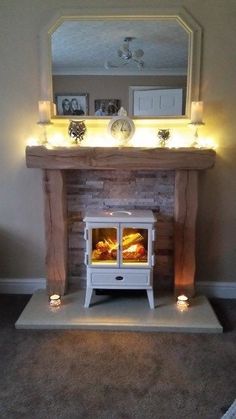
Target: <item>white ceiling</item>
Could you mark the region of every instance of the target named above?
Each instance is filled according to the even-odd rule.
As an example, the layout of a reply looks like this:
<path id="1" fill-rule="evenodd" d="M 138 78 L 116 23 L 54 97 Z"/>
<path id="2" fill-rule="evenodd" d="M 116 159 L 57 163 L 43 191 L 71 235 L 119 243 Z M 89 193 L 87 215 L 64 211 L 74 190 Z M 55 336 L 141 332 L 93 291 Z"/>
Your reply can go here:
<path id="1" fill-rule="evenodd" d="M 70 21 L 66 21 L 61 24 L 52 35 L 52 68 L 53 74 L 169 74 L 187 74 L 188 54 L 188 35 L 184 28 L 174 19 L 148 21 L 134 20 L 130 21 L 126 20 L 117 21 L 113 20 Z M 143 71 L 138 70 L 135 63 L 129 64 L 122 68 L 106 71 L 103 64 L 108 60 L 115 64 L 120 64 L 117 51 L 127 36 L 136 38 L 130 45 L 130 50 L 141 48 L 144 52 L 143 58 L 145 66 Z"/>

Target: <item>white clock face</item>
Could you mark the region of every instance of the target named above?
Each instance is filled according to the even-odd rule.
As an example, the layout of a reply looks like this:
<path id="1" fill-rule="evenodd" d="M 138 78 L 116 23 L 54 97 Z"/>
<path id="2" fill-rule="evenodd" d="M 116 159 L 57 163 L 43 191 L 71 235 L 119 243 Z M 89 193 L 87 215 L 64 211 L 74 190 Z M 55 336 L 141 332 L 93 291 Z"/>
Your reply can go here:
<path id="1" fill-rule="evenodd" d="M 129 140 L 132 136 L 134 132 L 134 126 L 133 121 L 128 118 L 127 118 L 121 117 L 123 118 L 117 118 L 113 120 L 110 121 L 109 128 L 110 132 L 113 137 L 114 138 L 120 140 Z"/>

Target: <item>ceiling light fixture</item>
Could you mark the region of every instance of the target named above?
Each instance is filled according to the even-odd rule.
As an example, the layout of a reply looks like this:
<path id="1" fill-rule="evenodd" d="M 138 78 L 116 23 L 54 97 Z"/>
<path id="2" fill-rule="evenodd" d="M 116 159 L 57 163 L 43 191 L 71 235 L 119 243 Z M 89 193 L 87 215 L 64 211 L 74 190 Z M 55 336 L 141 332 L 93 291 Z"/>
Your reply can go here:
<path id="1" fill-rule="evenodd" d="M 104 65 L 105 69 L 118 68 L 126 65 L 133 62 L 136 64 L 139 70 L 142 70 L 144 66 L 144 62 L 142 59 L 144 52 L 142 49 L 137 49 L 132 51 L 130 48 L 130 43 L 135 39 L 137 38 L 133 37 L 126 37 L 125 36 L 123 45 L 117 50 L 117 54 L 121 61 L 119 64 L 114 64 L 109 61 L 106 61 Z"/>

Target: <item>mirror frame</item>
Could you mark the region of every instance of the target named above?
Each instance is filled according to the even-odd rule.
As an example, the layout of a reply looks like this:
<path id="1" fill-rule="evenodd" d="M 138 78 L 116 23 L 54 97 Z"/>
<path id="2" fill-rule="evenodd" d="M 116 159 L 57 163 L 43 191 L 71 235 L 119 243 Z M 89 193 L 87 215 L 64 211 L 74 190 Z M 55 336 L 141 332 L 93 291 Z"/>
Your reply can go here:
<path id="1" fill-rule="evenodd" d="M 190 116 L 191 102 L 199 100 L 200 84 L 201 54 L 202 28 L 199 25 L 184 8 L 158 9 L 159 8 L 141 9 L 135 9 L 135 15 L 133 10 L 126 8 L 120 9 L 102 8 L 96 9 L 86 9 L 60 10 L 57 14 L 53 16 L 44 28 L 40 32 L 40 100 L 48 100 L 53 101 L 52 74 L 52 67 L 51 62 L 52 58 L 51 51 L 51 37 L 53 33 L 64 21 L 73 20 L 158 20 L 163 20 L 176 19 L 179 23 L 186 31 L 189 37 L 188 69 L 187 76 L 186 109 L 186 114 L 181 116 L 171 117 L 130 117 L 133 119 L 156 119 L 161 120 L 170 119 L 177 122 L 189 120 Z M 58 120 L 63 120 L 68 119 L 63 116 L 54 116 Z M 93 116 L 87 116 L 83 119 L 97 119 Z M 108 116 L 101 119 L 110 119 Z"/>

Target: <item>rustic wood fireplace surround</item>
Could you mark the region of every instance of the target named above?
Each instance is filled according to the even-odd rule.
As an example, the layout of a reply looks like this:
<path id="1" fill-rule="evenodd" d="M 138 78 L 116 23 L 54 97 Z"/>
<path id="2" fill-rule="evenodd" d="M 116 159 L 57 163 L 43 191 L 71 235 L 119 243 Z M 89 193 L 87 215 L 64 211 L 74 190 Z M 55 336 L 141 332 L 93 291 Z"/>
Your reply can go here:
<path id="1" fill-rule="evenodd" d="M 65 171 L 70 169 L 79 170 L 87 169 L 106 170 L 118 169 L 123 170 L 175 170 L 175 198 L 174 221 L 174 278 L 175 290 L 178 294 L 183 292 L 190 296 L 194 296 L 195 266 L 195 243 L 196 221 L 198 202 L 198 174 L 200 170 L 205 170 L 213 167 L 215 160 L 215 151 L 208 149 L 183 148 L 177 149 L 159 149 L 123 148 L 79 147 L 47 149 L 43 146 L 32 146 L 26 148 L 26 162 L 28 168 L 39 168 L 43 170 L 43 182 L 45 202 L 46 259 L 47 290 L 49 294 L 56 293 L 63 295 L 67 288 L 67 255 L 68 251 L 67 236 L 67 210 L 65 180 Z"/>

